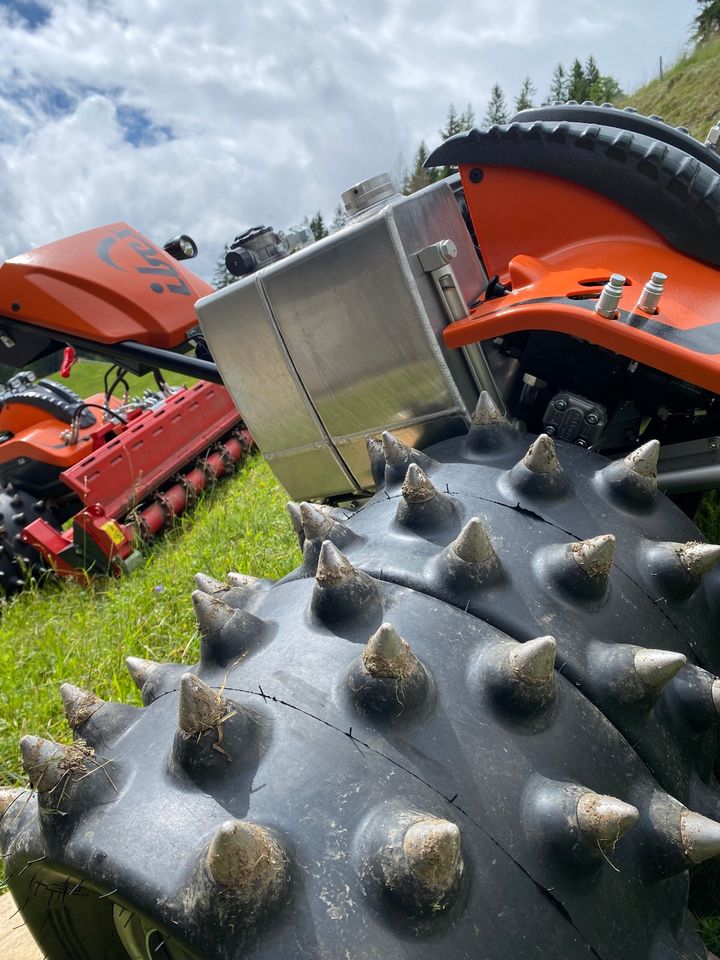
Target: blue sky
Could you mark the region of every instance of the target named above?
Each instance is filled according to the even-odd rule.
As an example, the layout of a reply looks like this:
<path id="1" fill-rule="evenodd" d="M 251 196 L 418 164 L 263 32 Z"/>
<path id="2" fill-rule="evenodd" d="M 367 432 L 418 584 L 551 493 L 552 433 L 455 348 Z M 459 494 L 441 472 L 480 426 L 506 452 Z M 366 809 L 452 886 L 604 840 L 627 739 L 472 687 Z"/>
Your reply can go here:
<path id="1" fill-rule="evenodd" d="M 47 23 L 51 16 L 51 4 L 39 2 L 35 0 L 0 0 L 0 6 L 6 10 L 8 19 L 12 22 L 20 24 L 23 28 L 31 30 L 37 29 Z"/>
<path id="2" fill-rule="evenodd" d="M 655 76 L 660 55 L 667 65 L 680 54 L 696 9 L 695 0 L 608 0 L 604 2 L 545 0 L 364 0 L 363 4 L 312 0 L 275 0 L 270 5 L 240 0 L 123 0 L 0 0 L 0 260 L 67 234 L 123 219 L 159 242 L 181 231 L 193 235 L 201 248 L 198 269 L 207 276 L 224 242 L 255 222 L 286 228 L 319 208 L 330 218 L 343 189 L 360 179 L 410 163 L 420 138 L 435 146 L 451 100 L 462 109 L 469 101 L 481 119 L 492 84 L 499 81 L 511 101 L 528 74 L 544 97 L 555 63 L 594 54 L 604 72 L 615 74 L 627 90 Z"/>

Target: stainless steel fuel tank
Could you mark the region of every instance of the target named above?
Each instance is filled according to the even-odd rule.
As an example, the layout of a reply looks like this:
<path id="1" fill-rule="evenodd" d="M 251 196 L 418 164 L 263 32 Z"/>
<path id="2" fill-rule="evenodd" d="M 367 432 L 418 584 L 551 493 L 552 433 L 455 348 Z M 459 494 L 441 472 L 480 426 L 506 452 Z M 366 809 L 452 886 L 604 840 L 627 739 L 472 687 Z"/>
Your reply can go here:
<path id="1" fill-rule="evenodd" d="M 197 302 L 200 324 L 223 378 L 263 454 L 290 496 L 297 500 L 335 496 L 373 489 L 365 447 L 366 438 L 388 428 L 410 444 L 422 446 L 463 430 L 477 398 L 478 387 L 462 353 L 446 349 L 441 334 L 450 319 L 432 276 L 424 271 L 418 253 L 439 241 L 452 240 L 458 249 L 452 267 L 465 302 L 477 298 L 488 283 L 449 185 L 442 181 L 408 197 L 398 197 L 323 240 Z"/>

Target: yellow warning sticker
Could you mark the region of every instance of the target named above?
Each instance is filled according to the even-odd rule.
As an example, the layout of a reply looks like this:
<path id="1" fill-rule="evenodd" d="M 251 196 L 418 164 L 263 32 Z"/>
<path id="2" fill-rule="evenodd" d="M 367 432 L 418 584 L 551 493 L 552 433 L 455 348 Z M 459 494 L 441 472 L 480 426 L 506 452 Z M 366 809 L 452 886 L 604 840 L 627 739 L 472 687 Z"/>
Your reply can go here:
<path id="1" fill-rule="evenodd" d="M 114 520 L 109 520 L 100 527 L 116 545 L 121 545 L 126 542 L 126 538 L 118 524 Z"/>

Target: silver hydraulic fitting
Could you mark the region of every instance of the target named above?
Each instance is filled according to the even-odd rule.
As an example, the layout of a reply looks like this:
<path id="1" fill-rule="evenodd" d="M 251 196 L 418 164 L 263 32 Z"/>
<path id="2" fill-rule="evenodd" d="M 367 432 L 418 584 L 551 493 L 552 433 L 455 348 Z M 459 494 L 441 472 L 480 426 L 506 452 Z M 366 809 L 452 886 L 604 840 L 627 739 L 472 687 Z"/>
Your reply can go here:
<path id="1" fill-rule="evenodd" d="M 640 311 L 652 315 L 657 313 L 659 304 L 667 277 L 663 272 L 653 272 L 651 278 L 646 282 L 635 307 L 635 312 Z"/>
<path id="2" fill-rule="evenodd" d="M 704 145 L 707 148 L 718 154 L 718 147 L 720 143 L 720 122 L 717 122 L 708 132 Z"/>
<path id="3" fill-rule="evenodd" d="M 616 315 L 625 284 L 625 276 L 618 274 L 613 274 L 603 288 L 595 307 L 595 312 L 599 315 L 607 319 L 613 319 Z"/>

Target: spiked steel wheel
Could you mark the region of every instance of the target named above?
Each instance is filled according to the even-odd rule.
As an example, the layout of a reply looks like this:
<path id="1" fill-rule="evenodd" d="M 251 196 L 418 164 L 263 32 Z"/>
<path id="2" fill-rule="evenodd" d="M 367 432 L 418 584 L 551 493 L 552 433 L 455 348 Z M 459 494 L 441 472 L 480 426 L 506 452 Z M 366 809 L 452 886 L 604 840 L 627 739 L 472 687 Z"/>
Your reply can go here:
<path id="1" fill-rule="evenodd" d="M 0 485 L 0 593 L 13 594 L 25 587 L 29 578 L 43 573 L 42 559 L 36 550 L 21 540 L 21 532 L 29 523 L 40 517 L 55 525 L 57 521 L 45 503 L 25 491 L 17 490 L 11 485 Z"/>
<path id="2" fill-rule="evenodd" d="M 588 451 L 515 433 L 483 394 L 468 434 L 419 453 L 389 434 L 368 443 L 378 494 L 354 515 L 305 503 L 288 508 L 305 553 L 301 568 L 277 583 L 232 573 L 224 583 L 199 574 L 193 599 L 201 640 L 201 660 L 193 667 L 128 658 L 128 667 L 142 694 L 143 708 L 108 703 L 67 683 L 60 691 L 75 740 L 72 747 L 26 736 L 21 754 L 33 791 L 0 791 L 0 831 L 9 885 L 48 960 L 95 958 L 242 958 L 519 957 L 615 960 L 686 960 L 707 955 L 687 914 L 688 875 L 695 866 L 720 854 L 720 796 L 713 775 L 719 721 L 718 549 L 701 543 L 693 526 L 656 488 L 657 445 L 651 443 L 613 465 Z"/>

